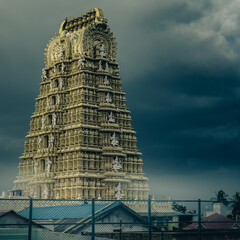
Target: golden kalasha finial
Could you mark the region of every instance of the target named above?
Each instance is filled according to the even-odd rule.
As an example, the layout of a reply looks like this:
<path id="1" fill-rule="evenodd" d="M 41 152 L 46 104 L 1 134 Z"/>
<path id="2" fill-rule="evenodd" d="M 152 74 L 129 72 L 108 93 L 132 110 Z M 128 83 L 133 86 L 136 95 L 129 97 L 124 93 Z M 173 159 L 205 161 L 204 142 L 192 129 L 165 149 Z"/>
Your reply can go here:
<path id="1" fill-rule="evenodd" d="M 70 21 L 69 30 L 72 30 L 73 26 L 73 23 L 71 22 Z"/>
<path id="2" fill-rule="evenodd" d="M 91 9 L 90 9 L 87 15 L 87 21 L 91 21 L 91 13 L 92 13 Z"/>
<path id="3" fill-rule="evenodd" d="M 103 17 L 103 14 L 101 9 L 97 8 L 92 8 L 94 9 L 90 9 L 83 14 L 84 13 L 80 13 L 80 16 L 66 18 L 63 22 L 60 28 L 59 32 L 61 32 L 64 30 L 70 31 L 74 31 L 83 28 L 81 27 L 85 27 L 90 23 L 95 21 L 98 16 Z"/>
<path id="4" fill-rule="evenodd" d="M 82 26 L 83 22 L 81 20 L 79 23 L 79 27 L 82 28 Z"/>
<path id="5" fill-rule="evenodd" d="M 83 16 L 83 22 L 84 26 L 86 26 L 87 18 L 87 12 L 85 12 Z"/>
<path id="6" fill-rule="evenodd" d="M 91 20 L 94 20 L 95 19 L 96 13 L 94 9 L 93 10 L 91 14 Z"/>
<path id="7" fill-rule="evenodd" d="M 82 24 L 82 20 L 83 18 L 82 13 L 80 13 L 79 22 L 78 23 L 81 29 Z"/>

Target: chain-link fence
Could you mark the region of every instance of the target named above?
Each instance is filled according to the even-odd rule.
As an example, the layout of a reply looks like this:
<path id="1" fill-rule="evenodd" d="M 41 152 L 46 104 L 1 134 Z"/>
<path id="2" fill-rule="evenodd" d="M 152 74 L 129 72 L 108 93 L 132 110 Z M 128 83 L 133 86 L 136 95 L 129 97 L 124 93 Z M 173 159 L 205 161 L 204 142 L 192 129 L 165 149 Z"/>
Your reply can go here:
<path id="1" fill-rule="evenodd" d="M 135 240 L 141 239 L 145 240 L 149 239 L 172 240 L 229 239 L 240 239 L 240 225 L 238 217 L 233 210 L 236 206 L 236 202 L 229 202 L 225 204 L 215 201 L 159 200 L 98 200 L 94 199 L 90 200 L 77 200 L 9 199 L 0 199 L 0 239 L 58 239 L 62 240 L 79 239 L 93 239 L 100 240 L 104 239 Z"/>

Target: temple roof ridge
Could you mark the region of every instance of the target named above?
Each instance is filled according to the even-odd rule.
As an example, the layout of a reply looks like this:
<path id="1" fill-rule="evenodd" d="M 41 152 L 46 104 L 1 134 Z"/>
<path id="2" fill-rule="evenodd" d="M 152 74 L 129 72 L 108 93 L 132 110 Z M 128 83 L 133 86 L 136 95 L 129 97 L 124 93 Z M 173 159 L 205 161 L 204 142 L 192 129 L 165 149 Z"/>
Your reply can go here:
<path id="1" fill-rule="evenodd" d="M 91 8 L 87 13 L 86 11 L 83 15 L 81 12 L 79 18 L 78 16 L 74 18 L 73 16 L 72 19 L 70 19 L 66 18 L 61 24 L 59 30 L 59 34 L 60 34 L 65 30 L 69 32 L 70 31 L 74 31 L 80 29 L 87 26 L 89 23 L 96 22 L 106 22 L 106 18 L 105 20 L 104 17 L 102 10 L 99 8 L 96 7 L 91 10 Z"/>

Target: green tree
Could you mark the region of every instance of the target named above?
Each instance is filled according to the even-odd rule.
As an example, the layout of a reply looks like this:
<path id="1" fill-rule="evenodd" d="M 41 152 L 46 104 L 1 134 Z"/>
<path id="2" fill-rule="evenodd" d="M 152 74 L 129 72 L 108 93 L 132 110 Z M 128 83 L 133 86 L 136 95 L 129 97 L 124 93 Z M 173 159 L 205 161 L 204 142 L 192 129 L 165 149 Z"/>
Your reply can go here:
<path id="1" fill-rule="evenodd" d="M 233 219 L 235 219 L 237 221 L 240 215 L 240 193 L 238 192 L 236 192 L 235 195 L 234 194 L 232 201 L 233 199 L 232 205 L 231 203 L 232 213 Z"/>
<path id="2" fill-rule="evenodd" d="M 186 206 L 181 205 L 175 202 L 173 202 L 172 207 L 172 209 L 178 212 L 182 213 L 186 213 L 187 211 Z"/>
<path id="3" fill-rule="evenodd" d="M 214 202 L 212 203 L 223 203 L 223 205 L 227 207 L 229 203 L 228 202 L 228 195 L 222 190 L 217 191 L 219 192 L 215 192 L 216 196 L 216 197 L 210 199 Z"/>

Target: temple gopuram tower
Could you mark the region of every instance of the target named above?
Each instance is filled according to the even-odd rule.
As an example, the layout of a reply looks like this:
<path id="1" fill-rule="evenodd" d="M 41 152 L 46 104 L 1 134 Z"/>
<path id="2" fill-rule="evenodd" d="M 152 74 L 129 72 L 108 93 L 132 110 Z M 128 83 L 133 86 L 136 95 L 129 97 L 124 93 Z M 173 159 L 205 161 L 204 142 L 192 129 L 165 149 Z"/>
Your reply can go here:
<path id="1" fill-rule="evenodd" d="M 19 174 L 14 182 L 13 191 L 21 190 L 23 196 L 29 196 L 34 198 L 57 199 L 147 199 L 149 191 L 147 180 L 142 170 L 143 164 L 140 153 L 137 148 L 137 139 L 131 123 L 130 111 L 126 107 L 125 93 L 122 91 L 118 65 L 116 61 L 116 41 L 100 9 L 95 8 L 82 16 L 63 21 L 57 35 L 50 40 L 45 51 L 46 58 L 45 67 L 42 71 L 42 79 L 39 96 L 36 98 L 35 111 L 31 117 L 30 130 L 26 138 L 23 156 L 20 157 Z"/>

